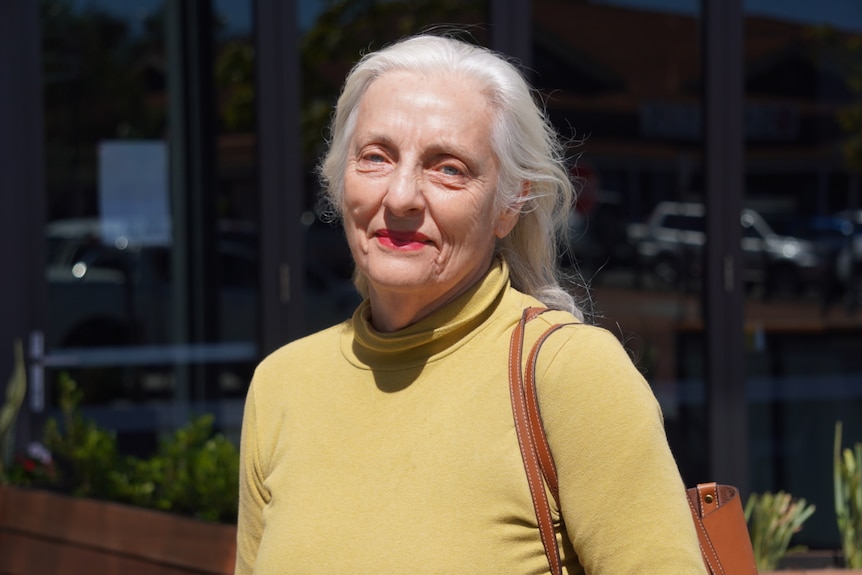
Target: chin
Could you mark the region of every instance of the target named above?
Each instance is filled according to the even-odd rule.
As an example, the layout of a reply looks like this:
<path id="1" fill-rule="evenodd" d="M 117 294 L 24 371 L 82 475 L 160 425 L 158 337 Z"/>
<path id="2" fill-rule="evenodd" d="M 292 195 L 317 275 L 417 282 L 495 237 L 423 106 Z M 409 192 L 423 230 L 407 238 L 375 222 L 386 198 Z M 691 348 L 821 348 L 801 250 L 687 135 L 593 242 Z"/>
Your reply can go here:
<path id="1" fill-rule="evenodd" d="M 373 286 L 377 291 L 384 290 L 397 290 L 401 291 L 427 289 L 436 282 L 426 273 L 420 274 L 414 274 L 404 273 L 393 276 L 392 274 L 377 274 L 367 275 L 369 286 Z"/>
<path id="2" fill-rule="evenodd" d="M 384 285 L 414 284 L 418 285 L 432 281 L 434 277 L 435 263 L 427 258 L 426 257 L 396 257 L 374 258 L 365 265 L 360 268 L 372 283 Z"/>

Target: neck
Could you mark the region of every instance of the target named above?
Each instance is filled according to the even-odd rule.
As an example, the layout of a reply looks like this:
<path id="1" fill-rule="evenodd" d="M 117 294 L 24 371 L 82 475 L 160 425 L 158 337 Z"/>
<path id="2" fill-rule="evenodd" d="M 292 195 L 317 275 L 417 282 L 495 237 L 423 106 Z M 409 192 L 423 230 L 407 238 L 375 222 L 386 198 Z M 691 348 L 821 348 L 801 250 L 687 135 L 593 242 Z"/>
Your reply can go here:
<path id="1" fill-rule="evenodd" d="M 428 302 L 427 295 L 423 297 L 422 290 L 413 289 L 404 291 L 392 290 L 380 290 L 369 284 L 368 292 L 371 314 L 370 321 L 375 330 L 384 333 L 391 333 L 405 328 L 421 320 L 437 310 L 452 302 L 482 279 L 491 267 L 491 261 L 487 266 L 479 270 L 460 284 L 439 298 Z"/>
<path id="2" fill-rule="evenodd" d="M 442 298 L 429 302 L 413 293 L 381 293 L 369 288 L 369 297 L 371 312 L 371 325 L 379 332 L 388 333 L 400 330 L 420 320 L 454 300 L 471 286 L 467 286 L 463 289 L 448 293 Z"/>

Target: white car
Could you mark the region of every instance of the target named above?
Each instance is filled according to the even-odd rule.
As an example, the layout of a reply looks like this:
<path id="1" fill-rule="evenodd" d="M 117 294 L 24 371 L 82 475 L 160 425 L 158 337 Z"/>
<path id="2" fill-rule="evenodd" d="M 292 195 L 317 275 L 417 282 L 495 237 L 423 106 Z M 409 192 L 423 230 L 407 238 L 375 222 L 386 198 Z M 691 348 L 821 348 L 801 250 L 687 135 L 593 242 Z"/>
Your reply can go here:
<path id="1" fill-rule="evenodd" d="M 696 202 L 665 202 L 658 203 L 645 223 L 632 225 L 629 229 L 629 240 L 634 244 L 639 268 L 652 274 L 664 284 L 688 288 L 702 277 L 703 251 L 706 241 L 705 220 L 706 210 L 704 204 Z M 751 285 L 763 285 L 767 293 L 796 292 L 817 281 L 820 262 L 812 242 L 777 234 L 757 211 L 746 208 L 740 213 L 740 223 L 742 227 L 743 277 L 745 283 Z"/>

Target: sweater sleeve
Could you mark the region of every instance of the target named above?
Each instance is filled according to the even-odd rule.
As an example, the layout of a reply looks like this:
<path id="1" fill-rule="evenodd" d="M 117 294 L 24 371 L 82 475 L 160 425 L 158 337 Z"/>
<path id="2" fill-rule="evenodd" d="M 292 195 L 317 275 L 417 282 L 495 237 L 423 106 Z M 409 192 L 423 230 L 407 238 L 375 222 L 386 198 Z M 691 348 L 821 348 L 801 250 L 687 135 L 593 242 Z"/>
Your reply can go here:
<path id="1" fill-rule="evenodd" d="M 666 439 L 660 407 L 651 390 L 618 341 L 607 331 L 592 326 L 579 325 L 566 328 L 548 340 L 542 350 L 537 368 L 538 391 L 544 423 L 559 475 L 562 516 L 571 542 L 586 573 L 590 575 L 647 574 L 679 575 L 704 574 L 705 570 L 681 477 Z"/>
<path id="2" fill-rule="evenodd" d="M 262 512 L 270 496 L 264 485 L 264 474 L 260 460 L 257 429 L 257 416 L 253 383 L 246 397 L 241 433 L 240 453 L 239 502 L 237 532 L 237 553 L 235 575 L 251 575 L 254 571 L 255 561 L 263 530 Z"/>

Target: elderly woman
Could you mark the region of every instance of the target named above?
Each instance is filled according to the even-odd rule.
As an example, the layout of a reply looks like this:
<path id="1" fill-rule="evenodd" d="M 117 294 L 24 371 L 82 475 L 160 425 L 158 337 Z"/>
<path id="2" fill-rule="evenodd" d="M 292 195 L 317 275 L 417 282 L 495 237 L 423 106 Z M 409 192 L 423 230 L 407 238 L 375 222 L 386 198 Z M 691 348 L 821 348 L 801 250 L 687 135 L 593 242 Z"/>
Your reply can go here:
<path id="1" fill-rule="evenodd" d="M 364 57 L 348 76 L 334 116 L 329 151 L 320 168 L 329 201 L 341 217 L 356 267 L 356 285 L 365 298 L 350 320 L 282 347 L 259 364 L 247 397 L 243 426 L 237 574 L 352 573 L 528 574 L 550 572 L 512 419 L 507 366 L 511 332 L 528 306 L 554 308 L 528 324 L 527 344 L 552 323 L 572 323 L 548 337 L 537 362 L 539 404 L 559 477 L 560 506 L 552 509 L 564 572 L 596 574 L 699 574 L 705 572 L 679 472 L 668 447 L 657 401 L 622 347 L 609 332 L 583 323 L 583 316 L 556 276 L 555 221 L 565 218 L 573 194 L 559 141 L 517 68 L 493 52 L 449 38 L 417 35 Z"/>

